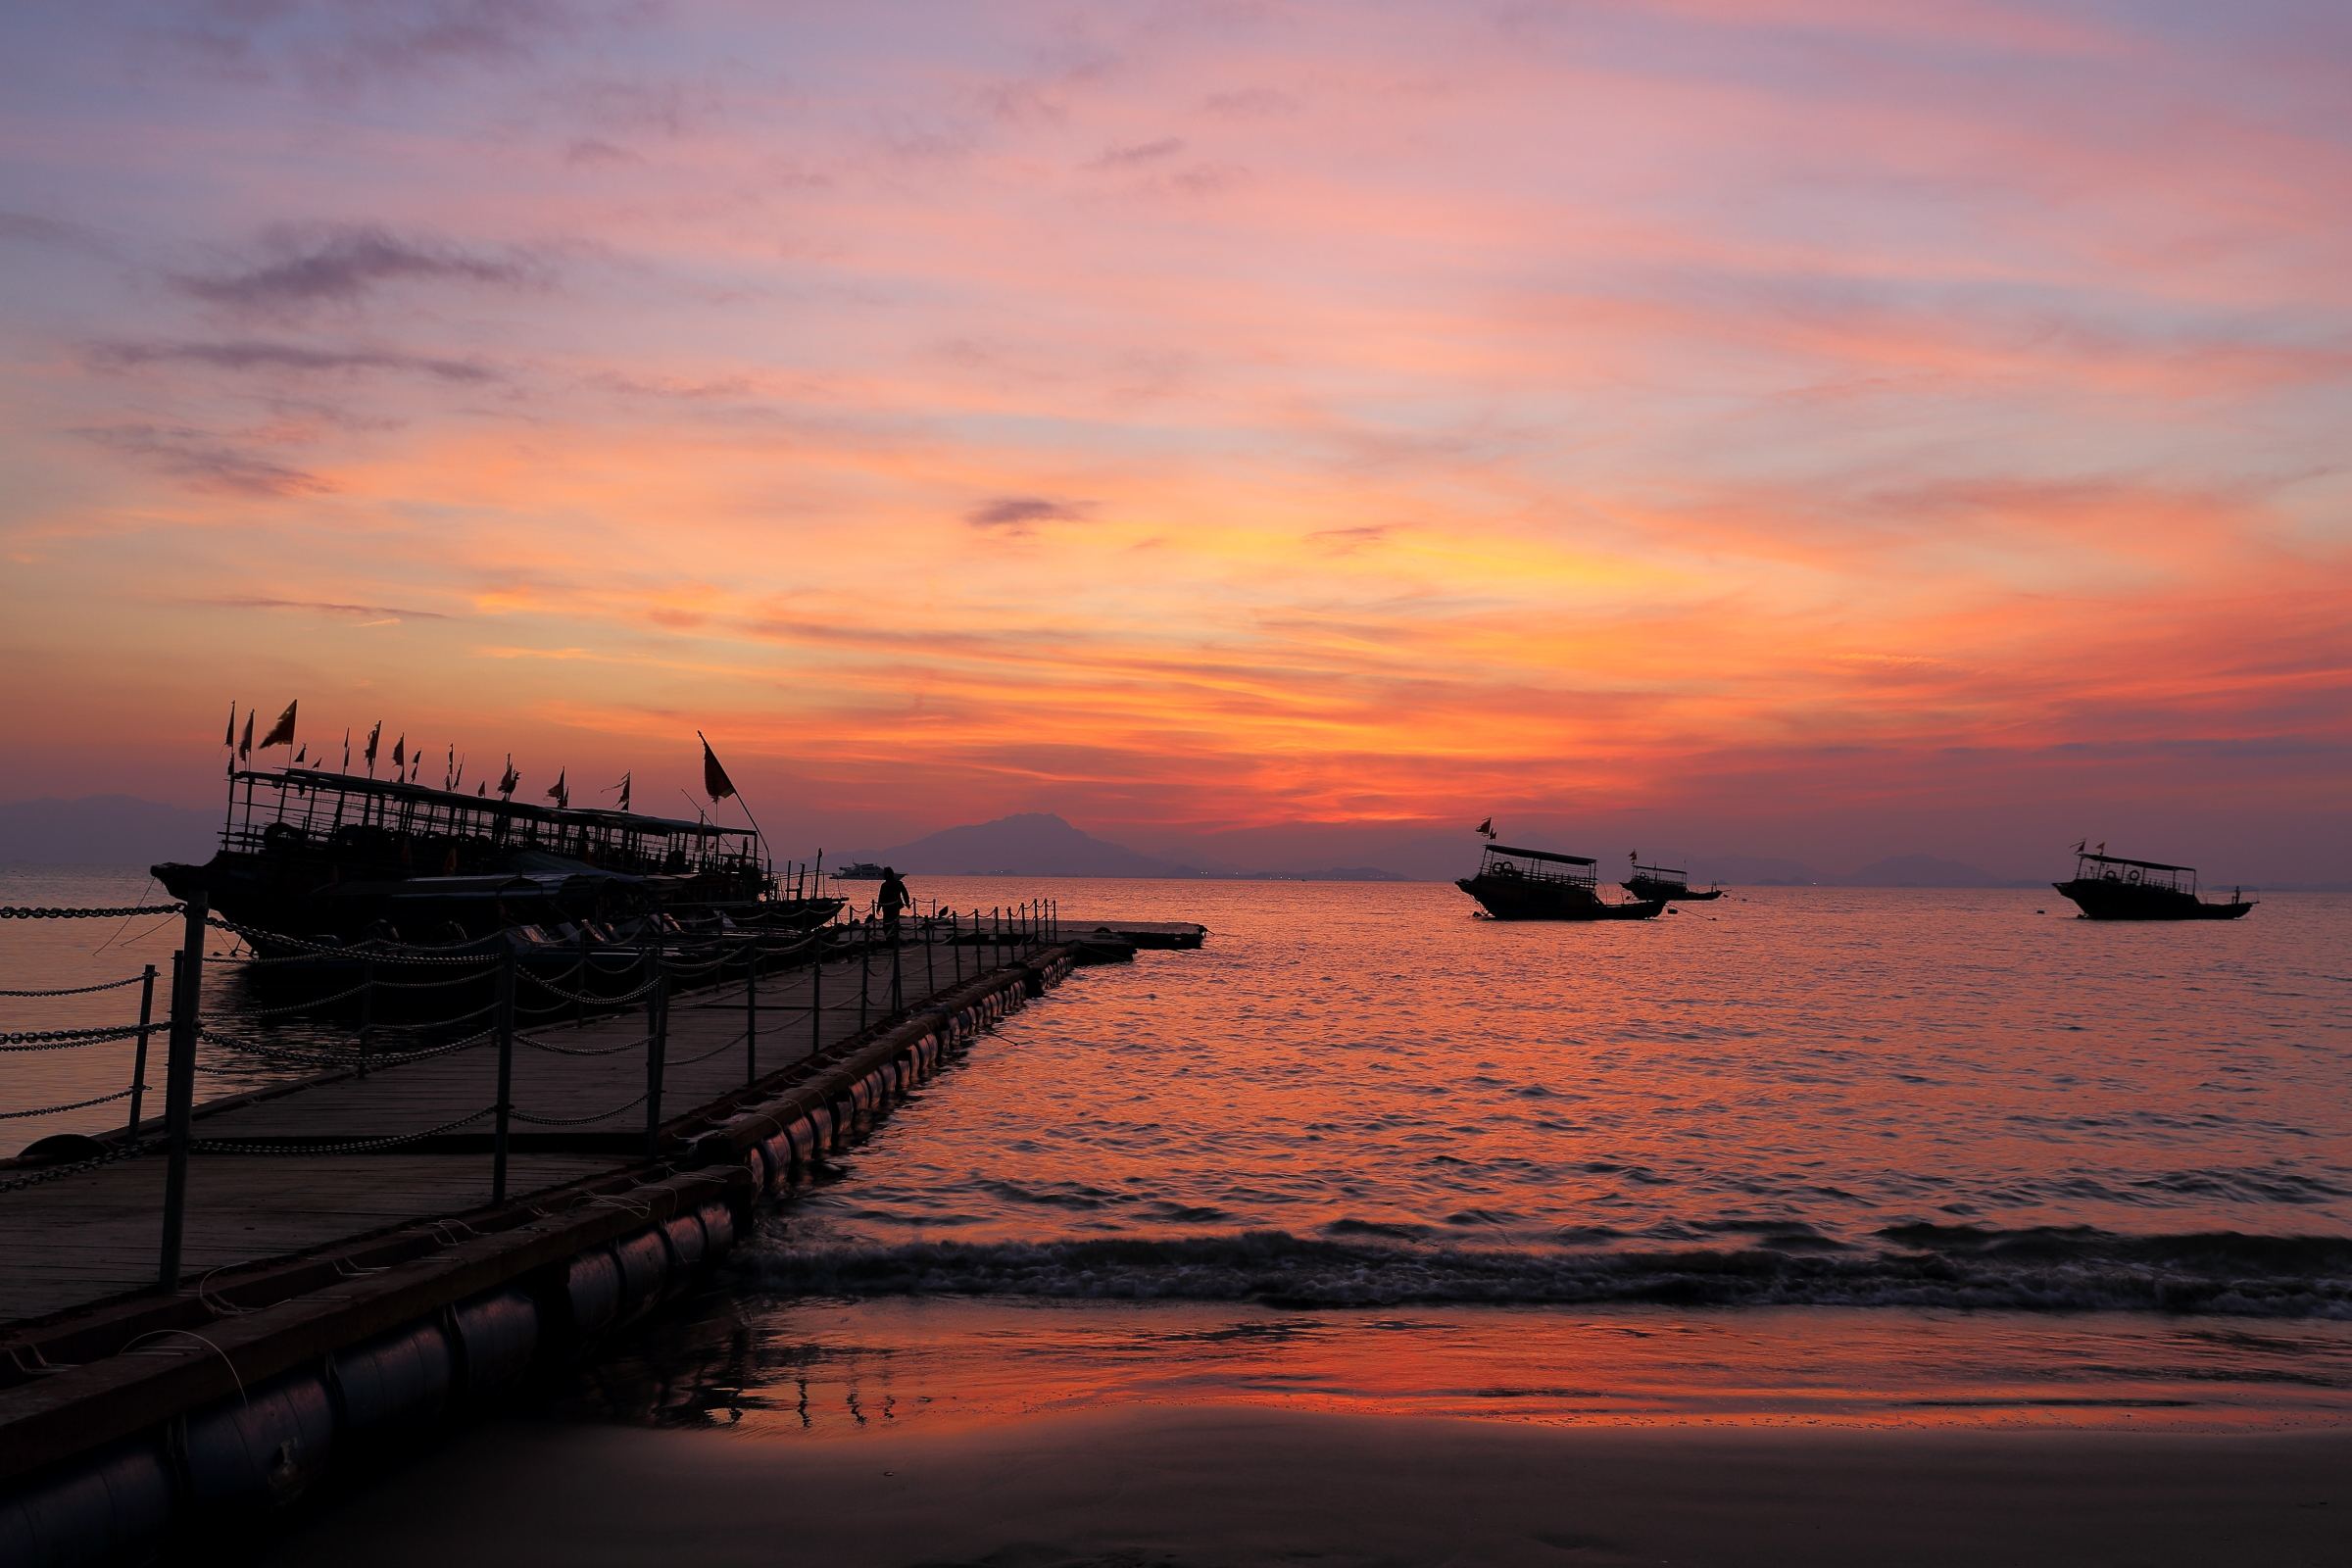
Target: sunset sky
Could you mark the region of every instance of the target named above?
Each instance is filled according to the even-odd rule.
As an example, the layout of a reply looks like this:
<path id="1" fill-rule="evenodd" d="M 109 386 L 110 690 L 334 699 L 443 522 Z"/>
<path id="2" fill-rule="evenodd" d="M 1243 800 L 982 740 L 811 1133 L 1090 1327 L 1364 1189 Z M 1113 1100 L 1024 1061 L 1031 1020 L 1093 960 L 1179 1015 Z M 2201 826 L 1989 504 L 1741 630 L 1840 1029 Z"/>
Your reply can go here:
<path id="1" fill-rule="evenodd" d="M 300 703 L 309 741 L 372 723 L 489 770 L 512 750 L 529 796 L 565 768 L 578 800 L 633 769 L 640 807 L 681 810 L 706 729 L 785 849 L 868 847 L 1013 810 L 1047 809 L 1140 848 L 1209 844 L 1318 862 L 1488 816 L 1572 847 L 1788 855 L 1831 867 L 1917 850 L 2033 874 L 2082 834 L 2251 882 L 2352 878 L 2352 10 L 2331 0 L 1571 0 L 1557 4 L 775 4 L 98 2 L 10 6 L 0 21 L 0 653 L 10 691 L 0 799 L 119 791 L 194 805 L 216 799 L 227 705 Z"/>

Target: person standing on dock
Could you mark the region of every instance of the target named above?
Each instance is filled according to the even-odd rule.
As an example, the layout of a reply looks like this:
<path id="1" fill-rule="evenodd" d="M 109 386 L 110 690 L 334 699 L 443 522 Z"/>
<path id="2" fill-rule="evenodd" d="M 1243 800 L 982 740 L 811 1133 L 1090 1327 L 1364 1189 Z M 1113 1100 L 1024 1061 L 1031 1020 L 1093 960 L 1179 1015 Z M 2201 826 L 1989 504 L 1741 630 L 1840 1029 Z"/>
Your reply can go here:
<path id="1" fill-rule="evenodd" d="M 906 884 L 894 868 L 886 865 L 882 882 L 877 894 L 877 904 L 882 915 L 886 939 L 894 945 L 899 941 L 902 912 L 913 902 Z"/>

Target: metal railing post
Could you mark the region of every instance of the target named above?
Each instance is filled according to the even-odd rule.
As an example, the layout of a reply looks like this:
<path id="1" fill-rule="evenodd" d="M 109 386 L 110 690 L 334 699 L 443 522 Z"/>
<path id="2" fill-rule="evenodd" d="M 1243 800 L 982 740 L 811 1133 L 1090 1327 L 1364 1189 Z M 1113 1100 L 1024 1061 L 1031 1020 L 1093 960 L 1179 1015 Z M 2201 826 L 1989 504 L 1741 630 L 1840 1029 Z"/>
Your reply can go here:
<path id="1" fill-rule="evenodd" d="M 356 1048 L 358 1076 L 364 1080 L 368 1074 L 368 1057 L 370 1045 L 374 995 L 373 957 L 364 957 L 363 962 L 363 975 L 361 997 L 361 1013 Z"/>
<path id="2" fill-rule="evenodd" d="M 174 1290 L 180 1276 L 201 982 L 208 901 L 201 891 L 186 901 L 182 950 L 175 956 L 166 1074 L 167 1170 L 158 1280 L 159 1290 Z"/>
<path id="3" fill-rule="evenodd" d="M 150 962 L 143 969 L 140 1010 L 136 1041 L 126 1137 L 134 1137 L 141 1118 L 145 1087 L 144 1078 L 148 1061 L 154 993 L 158 969 Z"/>
<path id="4" fill-rule="evenodd" d="M 860 972 L 860 989 L 858 1018 L 858 1028 L 861 1033 L 867 1027 L 870 990 L 870 953 L 872 926 L 870 916 L 860 920 L 859 933 Z"/>
<path id="5" fill-rule="evenodd" d="M 648 1024 L 649 1030 L 646 1151 L 649 1156 L 656 1152 L 665 1068 L 667 1022 L 667 975 L 658 949 L 647 955 L 653 977 L 648 995 Z"/>
<path id="6" fill-rule="evenodd" d="M 745 980 L 746 1037 L 746 1084 L 758 1079 L 758 996 L 757 989 L 758 956 L 757 938 L 746 947 L 747 971 Z"/>
<path id="7" fill-rule="evenodd" d="M 812 1058 L 821 1049 L 822 1042 L 821 1023 L 822 1015 L 821 985 L 826 950 L 825 927 L 819 927 L 814 934 L 814 945 L 810 977 L 810 1021 L 809 1054 Z"/>
<path id="8" fill-rule="evenodd" d="M 902 967 L 903 936 L 894 932 L 890 946 L 891 959 L 890 994 L 890 1014 L 894 1016 L 904 1010 L 903 980 Z"/>
<path id="9" fill-rule="evenodd" d="M 926 1002 L 937 992 L 934 955 L 937 921 L 936 901 L 931 918 L 923 927 L 926 963 Z"/>
<path id="10" fill-rule="evenodd" d="M 511 947 L 503 954 L 496 981 L 497 1081 L 495 1107 L 492 1203 L 504 1204 L 508 1187 L 512 1102 L 512 1073 L 514 1056 L 516 956 Z"/>

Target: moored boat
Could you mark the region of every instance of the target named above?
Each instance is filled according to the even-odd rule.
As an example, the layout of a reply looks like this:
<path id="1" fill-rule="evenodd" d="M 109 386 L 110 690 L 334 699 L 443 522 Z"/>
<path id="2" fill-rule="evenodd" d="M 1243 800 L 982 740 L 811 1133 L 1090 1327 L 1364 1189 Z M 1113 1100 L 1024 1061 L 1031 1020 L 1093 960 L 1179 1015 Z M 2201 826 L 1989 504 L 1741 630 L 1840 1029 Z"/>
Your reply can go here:
<path id="1" fill-rule="evenodd" d="M 1652 918 L 1666 907 L 1665 901 L 1652 899 L 1611 903 L 1599 896 L 1594 858 L 1544 851 L 1490 844 L 1485 845 L 1477 874 L 1457 880 L 1457 886 L 1479 903 L 1490 917 L 1500 920 L 1583 921 Z"/>
<path id="2" fill-rule="evenodd" d="M 2199 892 L 2197 870 L 2189 866 L 2106 856 L 2103 842 L 2097 851 L 2086 851 L 2081 842 L 2074 848 L 2079 858 L 2073 878 L 2052 885 L 2081 908 L 2082 918 L 2103 920 L 2161 921 L 2241 918 L 2259 902 L 2244 898 L 2242 888 L 2233 888 L 2229 902 L 2205 899 Z"/>
<path id="3" fill-rule="evenodd" d="M 1723 890 L 1717 885 L 1704 890 L 1693 890 L 1689 884 L 1687 872 L 1679 868 L 1641 864 L 1636 851 L 1628 854 L 1633 872 L 1619 886 L 1640 899 L 1660 901 L 1665 903 L 1712 901 L 1723 897 Z"/>
<path id="4" fill-rule="evenodd" d="M 441 946 L 480 943 L 524 928 L 612 928 L 652 922 L 799 931 L 822 925 L 844 906 L 840 899 L 785 895 L 766 865 L 757 831 L 610 809 L 538 805 L 318 769 L 242 770 L 231 774 L 231 806 L 216 855 L 202 864 L 159 863 L 153 873 L 177 898 L 203 895 L 220 915 L 256 931 L 339 945 L 387 940 Z"/>

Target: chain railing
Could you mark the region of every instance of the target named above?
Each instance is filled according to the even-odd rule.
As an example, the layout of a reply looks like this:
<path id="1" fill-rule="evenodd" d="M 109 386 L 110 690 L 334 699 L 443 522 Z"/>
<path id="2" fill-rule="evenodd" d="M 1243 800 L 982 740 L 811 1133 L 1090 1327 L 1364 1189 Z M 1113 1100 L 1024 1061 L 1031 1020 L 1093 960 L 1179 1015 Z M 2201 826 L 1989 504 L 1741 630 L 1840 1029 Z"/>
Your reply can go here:
<path id="1" fill-rule="evenodd" d="M 273 932 L 213 913 L 201 895 L 182 904 L 97 908 L 0 907 L 0 918 L 92 918 L 180 914 L 185 928 L 172 963 L 167 1019 L 155 1018 L 157 968 L 89 985 L 0 992 L 0 997 L 44 1001 L 140 987 L 136 1022 L 0 1031 L 0 1054 L 90 1050 L 129 1040 L 134 1045 L 127 1085 L 62 1103 L 0 1108 L 0 1122 L 62 1114 L 128 1101 L 127 1121 L 93 1153 L 0 1175 L 0 1193 L 17 1192 L 158 1152 L 166 1157 L 157 1282 L 168 1291 L 180 1279 L 191 1157 L 375 1154 L 491 1124 L 493 1203 L 507 1200 L 513 1125 L 578 1129 L 642 1109 L 645 1152 L 658 1151 L 668 1075 L 743 1048 L 742 1083 L 759 1082 L 762 1017 L 761 973 L 806 966 L 807 998 L 786 1010 L 808 1016 L 807 1055 L 818 1055 L 855 1010 L 852 1038 L 906 1011 L 908 947 L 920 948 L 922 997 L 1020 958 L 1059 938 L 1058 908 L 1052 900 L 967 910 L 895 910 L 796 932 L 658 933 L 651 939 L 594 941 L 586 932 L 544 954 L 562 964 L 545 968 L 514 947 L 458 952 L 375 941 L 346 946 Z M 365 1081 L 374 1074 L 483 1048 L 495 1048 L 497 1088 L 492 1103 L 429 1128 L 346 1138 L 196 1138 L 193 1128 L 196 1074 L 240 1076 L 239 1061 L 308 1074 L 318 1083 Z M 513 1073 L 516 1046 L 563 1059 L 645 1054 L 645 1089 L 622 1103 L 578 1116 L 514 1104 Z M 673 1060 L 668 1054 L 673 991 L 717 988 L 741 983 L 743 1029 L 705 1050 Z M 202 997 L 205 964 L 245 966 L 282 986 L 310 963 L 329 981 L 323 995 L 207 1013 Z M 645 1028 L 612 1045 L 565 1045 L 544 1037 L 551 1015 L 569 1012 L 572 1026 L 642 1007 Z M 413 1048 L 385 1050 L 377 1043 L 379 999 L 410 1008 L 466 986 L 487 986 L 491 999 L 477 1005 L 460 990 L 434 1018 L 397 1017 Z M 143 1135 L 150 1036 L 167 1034 L 161 1139 Z M 285 1022 L 326 1017 L 345 1037 L 266 1038 Z M 857 965 L 856 994 L 826 1003 L 827 971 Z M 248 952 L 207 956 L 204 941 L 216 929 L 237 938 Z M 625 978 L 622 989 L 599 990 L 596 980 Z M 432 1037 L 471 1025 L 455 1039 Z"/>

